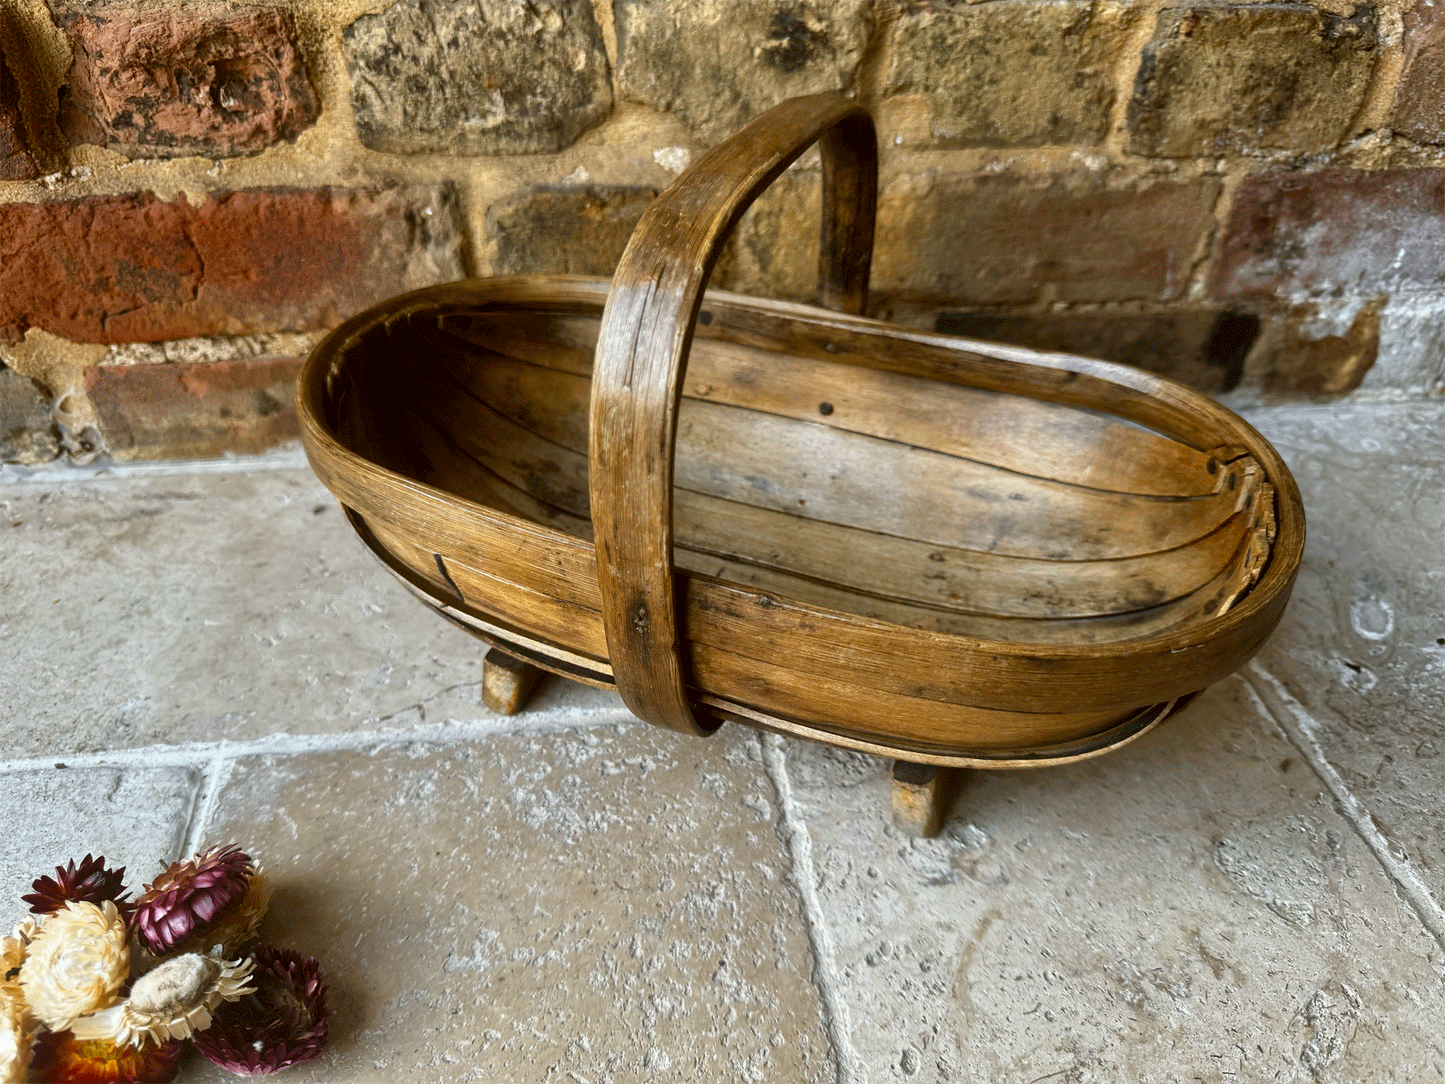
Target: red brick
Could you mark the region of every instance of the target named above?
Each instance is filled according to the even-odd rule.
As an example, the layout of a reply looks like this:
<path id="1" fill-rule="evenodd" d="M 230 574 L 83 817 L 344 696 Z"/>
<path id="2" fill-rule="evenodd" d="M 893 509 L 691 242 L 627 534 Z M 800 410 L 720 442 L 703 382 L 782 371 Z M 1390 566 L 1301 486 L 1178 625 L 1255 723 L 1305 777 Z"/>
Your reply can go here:
<path id="1" fill-rule="evenodd" d="M 149 193 L 47 203 L 0 205 L 0 340 L 17 341 L 28 327 L 37 326 L 76 342 L 116 343 L 332 326 L 360 309 L 410 288 L 461 277 L 460 241 L 450 190 L 439 185 L 395 189 L 244 190 L 210 197 L 197 206 L 182 198 L 170 204 Z"/>
<path id="2" fill-rule="evenodd" d="M 37 177 L 38 171 L 25 140 L 18 107 L 19 100 L 17 84 L 3 55 L 0 55 L 0 180 L 22 180 Z"/>
<path id="3" fill-rule="evenodd" d="M 1404 65 L 1393 104 L 1390 125 L 1397 132 L 1416 142 L 1428 144 L 1445 144 L 1445 7 L 1436 6 L 1433 0 L 1419 0 L 1404 17 Z"/>
<path id="4" fill-rule="evenodd" d="M 1180 295 L 1204 239 L 1213 227 L 1212 210 L 1220 187 L 1214 179 L 1114 181 L 1098 174 L 1083 172 L 1044 176 L 1005 174 L 908 178 L 890 185 L 881 197 L 874 274 L 876 293 L 903 301 L 945 305 L 958 302 L 993 305 L 1047 299 L 1067 301 L 1170 300 Z"/>
<path id="5" fill-rule="evenodd" d="M 1440 285 L 1445 264 L 1445 169 L 1366 171 L 1335 169 L 1309 173 L 1266 174 L 1247 178 L 1236 193 L 1210 290 L 1217 297 L 1266 297 L 1312 294 L 1371 296 L 1403 288 Z"/>
<path id="6" fill-rule="evenodd" d="M 138 7 L 122 7 L 99 15 L 64 8 L 56 14 L 71 40 L 73 59 L 61 97 L 60 125 L 70 142 L 100 144 L 133 156 L 172 157 L 191 155 L 226 156 L 255 153 L 280 140 L 291 139 L 315 122 L 319 108 L 296 38 L 292 14 L 276 8 L 253 8 L 203 15 L 167 11 L 145 14 Z"/>
<path id="7" fill-rule="evenodd" d="M 300 436 L 294 404 L 294 386 L 300 360 L 264 358 L 224 362 L 93 367 L 86 372 L 86 390 L 96 409 L 110 453 L 119 459 L 206 458 L 228 453 L 253 454 Z"/>

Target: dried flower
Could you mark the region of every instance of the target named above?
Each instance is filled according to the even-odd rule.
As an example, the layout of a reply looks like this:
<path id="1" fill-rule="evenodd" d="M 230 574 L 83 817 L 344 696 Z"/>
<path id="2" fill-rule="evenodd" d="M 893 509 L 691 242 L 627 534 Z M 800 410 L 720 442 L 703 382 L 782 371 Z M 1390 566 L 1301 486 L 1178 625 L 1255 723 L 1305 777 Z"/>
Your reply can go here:
<path id="1" fill-rule="evenodd" d="M 126 925 L 113 902 L 106 901 L 99 905 L 88 902 L 66 902 L 64 908 L 47 917 L 29 942 L 18 979 L 30 1011 L 51 1030 L 65 1030 L 76 1017 L 110 1005 L 129 976 L 130 957 Z"/>
<path id="2" fill-rule="evenodd" d="M 256 991 L 250 996 L 218 1008 L 211 1028 L 193 1038 L 197 1050 L 217 1065 L 237 1075 L 266 1075 L 315 1058 L 326 1042 L 330 1012 L 318 961 L 294 951 L 259 944 L 254 951 Z"/>
<path id="3" fill-rule="evenodd" d="M 77 1039 L 104 1039 L 122 1046 L 164 1042 L 169 1039 L 184 1039 L 211 1026 L 213 1010 L 223 1001 L 234 1001 L 254 989 L 246 983 L 254 966 L 251 960 L 228 962 L 197 954 L 187 954 L 167 959 L 134 982 L 128 998 L 98 1012 L 74 1020 L 70 1027 Z"/>
<path id="4" fill-rule="evenodd" d="M 0 937 L 0 998 L 9 998 L 18 1008 L 20 1023 L 27 1030 L 33 1030 L 37 1022 L 25 1003 L 23 992 L 19 984 L 19 973 L 28 953 L 28 947 L 39 929 L 40 921 L 27 919 L 18 924 L 11 936 Z"/>
<path id="5" fill-rule="evenodd" d="M 93 857 L 88 853 L 78 866 L 73 859 L 64 867 L 56 866 L 56 878 L 43 876 L 35 880 L 32 885 L 34 892 L 20 897 L 35 914 L 48 914 L 59 910 L 67 901 L 101 903 L 110 899 L 124 916 L 133 906 L 125 901 L 129 894 L 123 882 L 125 867 L 106 869 L 104 856 Z"/>
<path id="6" fill-rule="evenodd" d="M 40 1036 L 35 1042 L 35 1058 L 31 1072 L 32 1079 L 59 1084 L 166 1084 L 174 1078 L 183 1044 L 174 1042 L 140 1048 L 119 1046 L 104 1040 L 78 1040 L 69 1032 L 55 1032 Z"/>
<path id="7" fill-rule="evenodd" d="M 0 1084 L 22 1084 L 27 1078 L 27 1070 L 31 1055 L 31 1038 L 26 1023 L 23 1002 L 17 985 L 0 985 Z"/>
<path id="8" fill-rule="evenodd" d="M 11 936 L 0 937 L 0 990 L 13 985 L 18 993 L 18 973 L 28 953 L 28 946 L 40 926 L 36 921 L 27 919 L 18 925 Z"/>
<path id="9" fill-rule="evenodd" d="M 12 936 L 0 937 L 0 982 L 13 981 L 25 959 L 29 945 L 39 928 L 41 922 L 31 919 L 26 919 L 16 926 Z"/>
<path id="10" fill-rule="evenodd" d="M 171 865 L 150 885 L 137 901 L 132 920 L 133 931 L 142 948 L 159 957 L 173 952 L 194 953 L 221 946 L 222 955 L 233 955 L 254 936 L 268 905 L 271 891 L 269 881 L 250 857 L 234 846 L 218 847 Z"/>

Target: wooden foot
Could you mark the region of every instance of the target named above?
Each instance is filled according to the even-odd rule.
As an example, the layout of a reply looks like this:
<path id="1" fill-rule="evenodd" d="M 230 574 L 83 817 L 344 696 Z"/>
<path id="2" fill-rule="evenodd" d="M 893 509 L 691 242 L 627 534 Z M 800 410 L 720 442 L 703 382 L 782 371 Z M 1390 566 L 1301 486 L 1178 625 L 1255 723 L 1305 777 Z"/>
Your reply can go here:
<path id="1" fill-rule="evenodd" d="M 513 715 L 523 709 L 533 693 L 543 672 L 539 667 L 523 662 L 495 648 L 488 651 L 483 659 L 482 702 L 491 711 L 505 715 Z"/>
<path id="2" fill-rule="evenodd" d="M 892 814 L 895 827 L 910 835 L 928 838 L 936 836 L 940 831 L 968 769 L 942 767 L 895 760 L 892 773 Z"/>

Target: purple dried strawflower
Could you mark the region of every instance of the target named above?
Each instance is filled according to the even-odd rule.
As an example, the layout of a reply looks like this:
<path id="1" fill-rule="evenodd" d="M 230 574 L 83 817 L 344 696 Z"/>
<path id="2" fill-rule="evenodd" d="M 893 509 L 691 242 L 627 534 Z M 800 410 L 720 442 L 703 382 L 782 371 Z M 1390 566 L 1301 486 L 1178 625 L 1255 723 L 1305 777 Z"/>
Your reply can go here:
<path id="1" fill-rule="evenodd" d="M 50 914 L 61 910 L 68 901 L 93 903 L 99 905 L 108 900 L 114 903 L 122 914 L 128 914 L 133 904 L 124 902 L 130 894 L 123 882 L 125 867 L 106 869 L 104 856 L 93 857 L 88 853 L 78 865 L 71 859 L 65 867 L 55 866 L 56 877 L 41 876 L 32 883 L 33 893 L 22 895 L 21 900 L 29 905 L 31 913 Z"/>
<path id="2" fill-rule="evenodd" d="M 249 1076 L 268 1075 L 317 1057 L 326 1042 L 330 1012 L 318 961 L 297 952 L 262 944 L 253 949 L 255 968 L 250 980 L 258 987 L 254 993 L 238 1001 L 218 1006 L 209 1029 L 192 1036 L 198 1051 L 215 1064 L 233 1073 Z"/>
<path id="3" fill-rule="evenodd" d="M 204 951 L 216 944 L 224 945 L 226 955 L 231 955 L 254 934 L 270 898 L 269 883 L 251 858 L 234 845 L 216 848 L 171 865 L 153 882 L 136 902 L 131 929 L 142 947 L 156 956 L 176 951 Z"/>

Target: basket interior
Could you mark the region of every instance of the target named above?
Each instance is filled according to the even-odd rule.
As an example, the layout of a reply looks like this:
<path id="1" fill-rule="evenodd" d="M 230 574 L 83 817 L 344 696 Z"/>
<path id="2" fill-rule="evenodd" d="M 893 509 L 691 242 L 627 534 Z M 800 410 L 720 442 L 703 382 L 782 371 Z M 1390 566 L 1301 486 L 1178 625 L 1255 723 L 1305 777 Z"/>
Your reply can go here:
<path id="1" fill-rule="evenodd" d="M 1095 410 L 861 366 L 814 351 L 793 351 L 711 320 L 698 328 L 688 364 L 676 446 L 675 564 L 688 573 L 755 587 L 786 598 L 909 627 L 1020 643 L 1102 643 L 1146 638 L 1224 611 L 1248 589 L 1268 559 L 1274 498 L 1258 463 L 1243 454 L 1229 460 Z M 336 434 L 348 447 L 387 469 L 580 538 L 590 538 L 587 462 L 590 374 L 600 315 L 533 308 L 451 308 L 413 313 L 352 340 L 344 360 L 345 380 L 331 407 Z"/>

